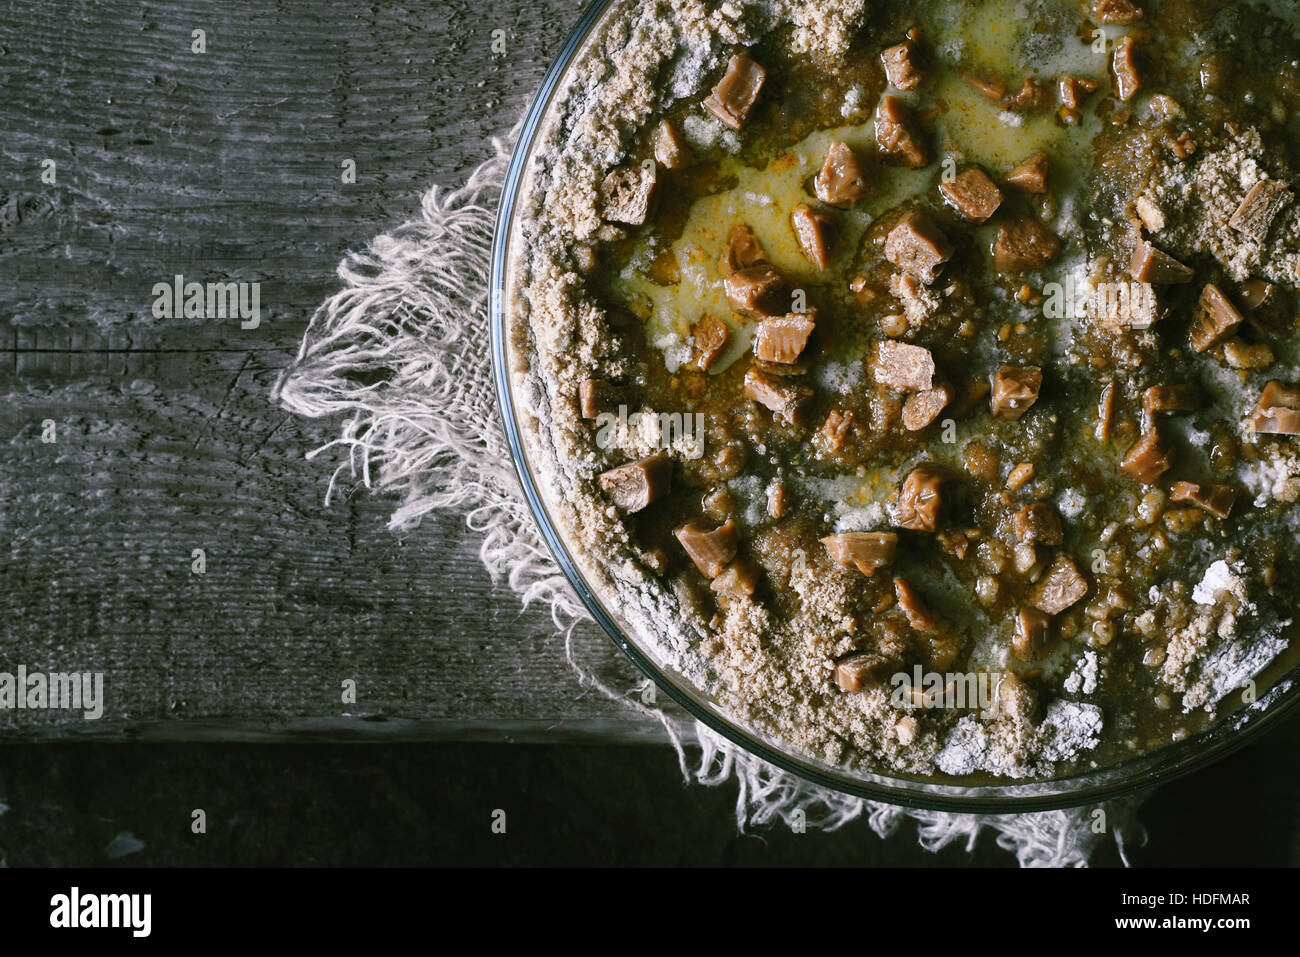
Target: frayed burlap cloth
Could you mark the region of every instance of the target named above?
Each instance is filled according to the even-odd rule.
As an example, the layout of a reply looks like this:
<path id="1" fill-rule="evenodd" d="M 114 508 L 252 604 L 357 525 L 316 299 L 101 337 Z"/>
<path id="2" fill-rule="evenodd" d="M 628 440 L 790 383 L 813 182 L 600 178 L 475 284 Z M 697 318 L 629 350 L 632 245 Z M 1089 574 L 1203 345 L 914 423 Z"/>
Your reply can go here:
<path id="1" fill-rule="evenodd" d="M 345 287 L 314 313 L 297 359 L 276 384 L 274 399 L 298 415 L 342 419 L 341 436 L 309 456 L 333 456 L 326 502 L 341 476 L 379 492 L 395 492 L 401 500 L 389 523 L 395 531 L 411 531 L 429 511 L 457 510 L 482 538 L 480 557 L 492 579 L 506 582 L 525 606 L 539 602 L 550 607 L 557 630 L 565 636 L 567 657 L 583 681 L 664 724 L 675 745 L 684 775 L 704 786 L 737 785 L 736 817 L 739 828 L 777 822 L 833 830 L 861 818 L 883 839 L 914 818 L 922 848 L 932 851 L 960 842 L 972 849 L 985 827 L 1025 866 L 1083 866 L 1103 843 L 1115 841 L 1123 858 L 1126 846 L 1144 837 L 1136 820 L 1137 798 L 1106 805 L 1106 831 L 1094 834 L 1092 808 L 1017 815 L 966 815 L 899 808 L 819 788 L 766 764 L 695 723 L 646 707 L 625 692 L 628 672 L 604 676 L 582 661 L 572 640 L 573 626 L 587 616 L 545 547 L 517 485 L 495 408 L 488 344 L 488 272 L 496 206 L 505 173 L 511 137 L 494 142 L 496 155 L 479 167 L 462 187 L 448 193 L 435 186 L 424 196 L 420 215 L 391 233 L 373 239 L 364 253 L 350 254 L 338 268 Z"/>

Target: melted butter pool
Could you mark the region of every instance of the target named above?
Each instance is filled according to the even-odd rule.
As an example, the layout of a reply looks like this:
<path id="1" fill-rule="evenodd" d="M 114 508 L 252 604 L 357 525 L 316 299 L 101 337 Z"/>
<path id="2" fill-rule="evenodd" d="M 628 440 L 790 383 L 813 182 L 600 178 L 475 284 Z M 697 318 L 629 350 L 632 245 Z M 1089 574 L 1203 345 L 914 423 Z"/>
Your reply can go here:
<path id="1" fill-rule="evenodd" d="M 680 235 L 665 254 L 652 233 L 639 239 L 628 266 L 614 281 L 615 294 L 648 308 L 647 338 L 673 372 L 690 357 L 689 334 L 693 325 L 707 313 L 726 321 L 733 332 L 729 346 L 710 371 L 719 373 L 749 351 L 754 323 L 733 312 L 724 294 L 717 261 L 734 224 L 748 223 L 774 265 L 797 284 L 817 284 L 826 278 L 802 256 L 789 223 L 790 210 L 800 202 L 816 203 L 808 186 L 834 140 L 844 141 L 867 161 L 872 192 L 858 208 L 842 212 L 833 270 L 855 254 L 863 234 L 875 219 L 918 195 L 933 195 L 941 176 L 973 162 L 997 179 L 1041 148 L 1051 156 L 1051 194 L 1067 218 L 1077 209 L 1092 141 L 1102 123 L 1091 113 L 1110 88 L 1110 49 L 1101 52 L 1075 35 L 1078 12 L 1074 4 L 1017 0 L 991 0 L 980 5 L 920 13 L 917 18 L 935 54 L 925 82 L 912 94 L 896 94 L 919 111 L 937 110 L 934 134 L 928 137 L 933 162 L 920 171 L 880 165 L 869 160 L 875 153 L 873 119 L 818 131 L 790 147 L 789 152 L 759 169 L 735 154 L 722 158 L 721 175 L 735 180 L 735 187 L 695 202 Z M 1082 122 L 1072 126 L 1060 122 L 1053 108 L 1031 116 L 1008 113 L 975 90 L 961 75 L 972 67 L 1000 77 L 1014 93 L 1025 76 L 1036 76 L 1055 98 L 1055 78 L 1065 72 L 1097 81 L 1101 87 L 1087 102 Z M 668 286 L 649 278 L 650 264 L 669 256 L 680 281 Z M 992 227 L 976 231 L 982 246 L 992 241 Z M 1112 39 L 1124 30 L 1105 28 Z M 1070 232 L 1068 222 L 1057 232 Z"/>

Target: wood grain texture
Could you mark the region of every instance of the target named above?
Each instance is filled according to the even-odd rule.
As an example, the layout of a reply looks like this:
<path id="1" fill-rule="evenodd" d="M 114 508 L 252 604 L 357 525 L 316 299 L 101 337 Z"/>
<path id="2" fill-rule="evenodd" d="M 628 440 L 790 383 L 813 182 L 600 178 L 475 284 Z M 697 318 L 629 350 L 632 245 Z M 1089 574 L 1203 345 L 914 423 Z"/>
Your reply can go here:
<path id="1" fill-rule="evenodd" d="M 573 0 L 357 4 L 332 0 L 303 3 L 62 3 L 16 0 L 0 14 L 0 391 L 0 438 L 5 444 L 0 488 L 0 669 L 106 671 L 107 713 L 98 723 L 57 712 L 0 712 L 5 737 L 76 735 L 343 737 L 358 735 L 539 739 L 565 735 L 655 738 L 617 704 L 578 686 L 545 610 L 522 613 L 509 589 L 492 585 L 476 558 L 477 540 L 456 516 L 435 517 L 403 540 L 384 528 L 393 503 L 358 491 L 322 507 L 330 461 L 306 462 L 303 455 L 336 435 L 338 423 L 298 421 L 268 404 L 269 387 L 295 351 L 311 310 L 337 286 L 334 270 L 343 252 L 412 215 L 429 184 L 457 185 L 517 118 L 581 9 Z M 152 287 L 178 274 L 192 280 L 261 283 L 261 325 L 247 331 L 234 320 L 154 319 Z M 607 660 L 622 656 L 591 627 L 577 636 L 586 653 Z M 359 686 L 356 706 L 341 703 L 341 682 L 351 677 Z M 507 54 L 492 55 L 492 30 L 506 30 Z M 206 550 L 207 573 L 190 573 L 195 548 Z M 356 162 L 356 184 L 341 182 L 345 159 Z M 195 29 L 205 30 L 206 53 L 191 52 Z M 45 419 L 56 422 L 56 442 L 40 441 Z M 41 182 L 46 159 L 54 160 L 55 184 Z M 629 662 L 624 669 L 630 691 L 641 679 Z"/>

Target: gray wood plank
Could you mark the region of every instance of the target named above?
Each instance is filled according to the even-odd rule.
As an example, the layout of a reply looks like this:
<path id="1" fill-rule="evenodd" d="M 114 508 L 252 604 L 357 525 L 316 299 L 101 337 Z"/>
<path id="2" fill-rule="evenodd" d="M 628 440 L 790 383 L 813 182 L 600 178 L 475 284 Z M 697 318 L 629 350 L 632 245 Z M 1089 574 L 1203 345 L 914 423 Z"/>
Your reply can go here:
<path id="1" fill-rule="evenodd" d="M 343 252 L 411 215 L 428 184 L 458 185 L 521 112 L 581 6 L 571 1 L 359 5 L 331 0 L 308 3 L 45 3 L 17 0 L 0 11 L 0 253 L 0 435 L 6 444 L 0 483 L 0 660 L 34 669 L 106 671 L 108 713 L 94 724 L 57 712 L 0 712 L 6 736 L 90 733 L 173 737 L 395 734 L 430 737 L 595 734 L 643 740 L 648 732 L 618 705 L 577 685 L 545 609 L 521 613 L 509 589 L 491 584 L 476 558 L 477 540 L 456 515 L 435 517 L 403 540 L 384 529 L 393 502 L 358 492 L 321 507 L 329 465 L 303 455 L 336 435 L 337 423 L 299 422 L 268 404 L 269 386 L 290 358 L 314 306 L 337 286 L 334 270 Z M 180 273 L 188 279 L 261 283 L 263 315 L 257 330 L 226 321 L 153 318 L 152 287 Z M 585 627 L 579 641 L 599 661 L 621 658 L 602 633 Z M 341 681 L 358 682 L 358 704 L 341 703 Z M 194 548 L 206 549 L 207 574 L 189 571 Z M 507 55 L 490 52 L 495 29 L 507 30 Z M 39 440 L 44 419 L 58 423 L 54 445 Z M 356 160 L 357 183 L 342 183 L 343 160 Z M 194 29 L 205 30 L 207 53 L 190 51 Z M 40 180 L 45 159 L 55 162 L 56 183 Z M 386 716 L 389 722 L 342 717 L 348 713 Z M 628 689 L 641 680 L 627 663 Z"/>

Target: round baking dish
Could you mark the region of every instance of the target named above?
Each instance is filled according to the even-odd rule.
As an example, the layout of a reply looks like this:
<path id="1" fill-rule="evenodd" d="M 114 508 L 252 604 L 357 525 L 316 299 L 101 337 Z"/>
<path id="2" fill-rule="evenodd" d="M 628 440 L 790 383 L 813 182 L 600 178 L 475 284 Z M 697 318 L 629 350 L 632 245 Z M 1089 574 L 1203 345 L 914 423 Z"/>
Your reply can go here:
<path id="1" fill-rule="evenodd" d="M 511 382 L 507 306 L 511 301 L 509 279 L 517 202 L 531 153 L 568 71 L 573 67 L 617 0 L 596 0 L 585 10 L 544 79 L 526 115 L 509 167 L 498 211 L 491 261 L 491 347 L 495 388 L 508 445 L 528 505 L 561 570 L 595 621 L 643 672 L 692 715 L 725 738 L 771 764 L 822 786 L 862 797 L 908 806 L 965 812 L 1008 813 L 1087 805 L 1151 786 L 1191 772 L 1233 752 L 1292 714 L 1300 700 L 1300 666 L 1274 666 L 1261 677 L 1260 686 L 1272 690 L 1252 705 L 1245 705 L 1185 740 L 1103 767 L 1049 780 L 1025 781 L 970 781 L 940 776 L 922 778 L 839 767 L 798 754 L 735 719 L 691 682 L 661 662 L 653 646 L 626 626 L 619 613 L 592 585 L 593 577 L 581 568 L 558 531 L 547 501 L 554 492 L 541 481 L 530 459 Z"/>

